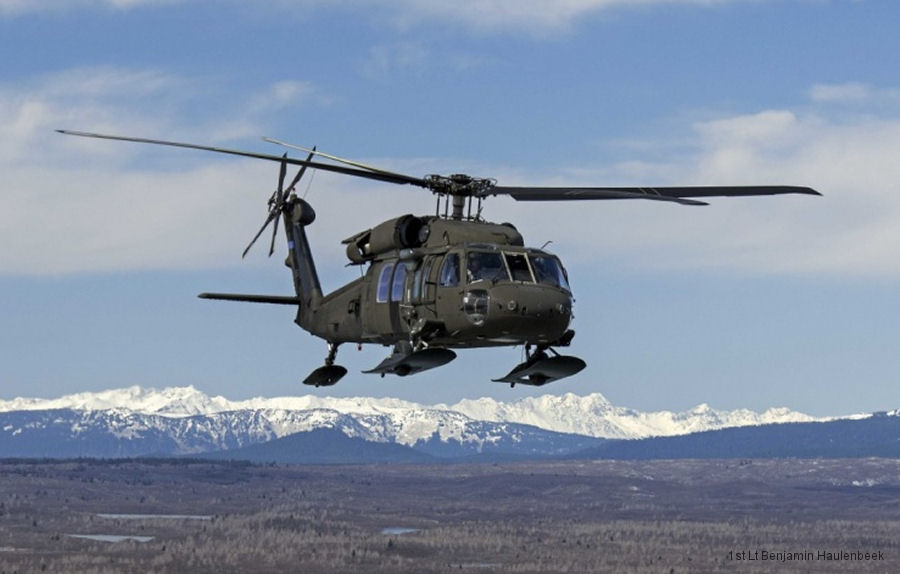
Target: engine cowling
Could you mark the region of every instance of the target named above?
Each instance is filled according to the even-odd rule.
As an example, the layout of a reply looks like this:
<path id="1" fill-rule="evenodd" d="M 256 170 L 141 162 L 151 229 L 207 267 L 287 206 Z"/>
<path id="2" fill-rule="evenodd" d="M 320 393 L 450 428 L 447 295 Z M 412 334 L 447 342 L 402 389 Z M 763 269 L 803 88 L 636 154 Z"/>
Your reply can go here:
<path id="1" fill-rule="evenodd" d="M 351 262 L 360 264 L 373 259 L 377 256 L 384 253 L 397 250 L 420 247 L 426 242 L 429 234 L 429 218 L 418 217 L 408 214 L 383 222 L 375 227 L 357 234 L 343 241 L 347 246 L 347 255 Z"/>

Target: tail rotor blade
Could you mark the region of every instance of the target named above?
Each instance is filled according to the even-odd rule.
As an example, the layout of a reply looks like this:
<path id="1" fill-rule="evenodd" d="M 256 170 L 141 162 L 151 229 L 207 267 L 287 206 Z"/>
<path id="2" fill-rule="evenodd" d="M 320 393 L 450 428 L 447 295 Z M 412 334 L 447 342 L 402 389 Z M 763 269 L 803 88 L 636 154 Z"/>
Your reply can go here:
<path id="1" fill-rule="evenodd" d="M 275 244 L 282 214 L 286 212 L 285 202 L 286 196 L 291 193 L 296 185 L 302 177 L 307 167 L 304 163 L 287 188 L 284 187 L 287 165 L 288 163 L 287 152 L 282 157 L 280 164 L 280 169 L 278 181 L 278 186 L 276 190 L 269 199 L 269 213 L 264 223 L 243 252 L 242 258 L 245 258 L 248 252 L 273 220 L 275 222 L 270 243 L 269 258 L 275 253 Z M 313 157 L 314 152 L 310 152 L 307 162 Z"/>
<path id="2" fill-rule="evenodd" d="M 276 237 L 278 231 L 280 219 L 276 216 L 270 245 L 269 258 L 274 254 Z"/>
<path id="3" fill-rule="evenodd" d="M 282 156 L 282 160 L 280 164 L 279 181 L 278 179 L 277 197 L 276 201 L 279 206 L 283 200 L 283 185 L 286 174 L 287 162 L 287 152 Z"/>
<path id="4" fill-rule="evenodd" d="M 304 174 L 307 167 L 306 165 L 303 165 L 298 172 L 288 187 L 286 191 L 289 193 L 294 190 L 294 188 Z M 310 151 L 306 161 L 310 161 L 316 152 L 316 147 L 314 146 Z"/>
<path id="5" fill-rule="evenodd" d="M 262 234 L 271 221 L 277 217 L 278 212 L 274 210 L 270 212 L 268 217 L 262 226 L 253 238 L 244 251 L 242 255 L 242 259 L 246 257 L 247 254 L 257 240 Z"/>

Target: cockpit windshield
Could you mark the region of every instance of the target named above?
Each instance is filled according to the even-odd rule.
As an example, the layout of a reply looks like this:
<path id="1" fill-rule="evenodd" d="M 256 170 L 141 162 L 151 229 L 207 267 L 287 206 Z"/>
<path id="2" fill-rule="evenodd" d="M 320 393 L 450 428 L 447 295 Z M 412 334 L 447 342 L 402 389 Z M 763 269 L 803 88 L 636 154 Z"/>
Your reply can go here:
<path id="1" fill-rule="evenodd" d="M 467 260 L 467 277 L 469 283 L 484 280 L 489 281 L 508 280 L 509 278 L 500 253 L 496 252 L 483 252 L 473 251 L 468 253 Z"/>
<path id="2" fill-rule="evenodd" d="M 509 271 L 514 281 L 534 283 L 534 280 L 524 253 L 505 253 L 504 256 Z"/>
<path id="3" fill-rule="evenodd" d="M 557 258 L 549 255 L 530 254 L 530 259 L 537 282 L 563 288 L 563 289 L 570 290 L 565 273 Z"/>
<path id="4" fill-rule="evenodd" d="M 538 283 L 570 290 L 564 270 L 556 257 L 542 253 L 505 252 L 491 251 L 469 251 L 467 255 L 466 269 L 467 283 L 473 283 L 479 281 L 513 281 L 525 283 Z"/>

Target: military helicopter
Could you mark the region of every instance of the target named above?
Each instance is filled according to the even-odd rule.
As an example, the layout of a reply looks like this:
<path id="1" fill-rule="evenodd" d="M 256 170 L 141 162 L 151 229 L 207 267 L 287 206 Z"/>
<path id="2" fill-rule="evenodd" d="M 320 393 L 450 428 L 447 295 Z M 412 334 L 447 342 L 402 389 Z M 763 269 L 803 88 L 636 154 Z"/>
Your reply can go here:
<path id="1" fill-rule="evenodd" d="M 444 365 L 457 357 L 452 349 L 524 345 L 525 360 L 495 382 L 539 386 L 577 373 L 587 366 L 581 358 L 559 354 L 555 348 L 570 346 L 575 334 L 570 328 L 574 300 L 566 271 L 558 257 L 542 249 L 526 247 L 522 236 L 512 223 L 490 223 L 481 216 L 484 198 L 505 194 L 519 201 L 550 201 L 639 199 L 695 206 L 707 205 L 704 198 L 790 194 L 822 195 L 808 187 L 790 186 L 620 187 L 541 187 L 499 186 L 494 179 L 458 174 L 415 177 L 386 170 L 270 138 L 264 140 L 307 153 L 305 159 L 180 142 L 63 130 L 56 130 L 69 135 L 195 149 L 278 162 L 280 166 L 276 189 L 268 201 L 268 217 L 243 253 L 244 257 L 268 226 L 274 222 L 269 254 L 273 255 L 280 221 L 284 223 L 288 252 L 285 263 L 292 273 L 295 295 L 287 296 L 203 292 L 199 298 L 296 306 L 296 325 L 327 342 L 328 350 L 324 365 L 311 372 L 302 382 L 317 387 L 335 385 L 348 371 L 335 363 L 338 347 L 344 343 L 392 345 L 392 354 L 366 373 L 406 376 Z M 312 206 L 294 192 L 308 167 L 387 183 L 418 186 L 435 194 L 436 204 L 434 215 L 403 214 L 343 239 L 350 265 L 367 266 L 361 277 L 325 295 L 322 290 L 305 229 L 316 220 Z M 285 187 L 288 165 L 301 168 Z"/>

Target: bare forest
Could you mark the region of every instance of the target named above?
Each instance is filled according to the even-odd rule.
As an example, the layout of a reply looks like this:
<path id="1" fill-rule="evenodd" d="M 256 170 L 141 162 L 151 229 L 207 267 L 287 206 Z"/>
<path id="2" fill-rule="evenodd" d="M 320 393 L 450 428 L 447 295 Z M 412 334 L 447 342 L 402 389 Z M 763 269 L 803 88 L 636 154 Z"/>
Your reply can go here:
<path id="1" fill-rule="evenodd" d="M 726 572 L 900 572 L 900 459 L 790 460 L 575 461 L 465 465 L 283 466 L 162 459 L 148 460 L 0 461 L 0 574 L 35 572 L 307 572 L 612 572 L 631 573 Z"/>

